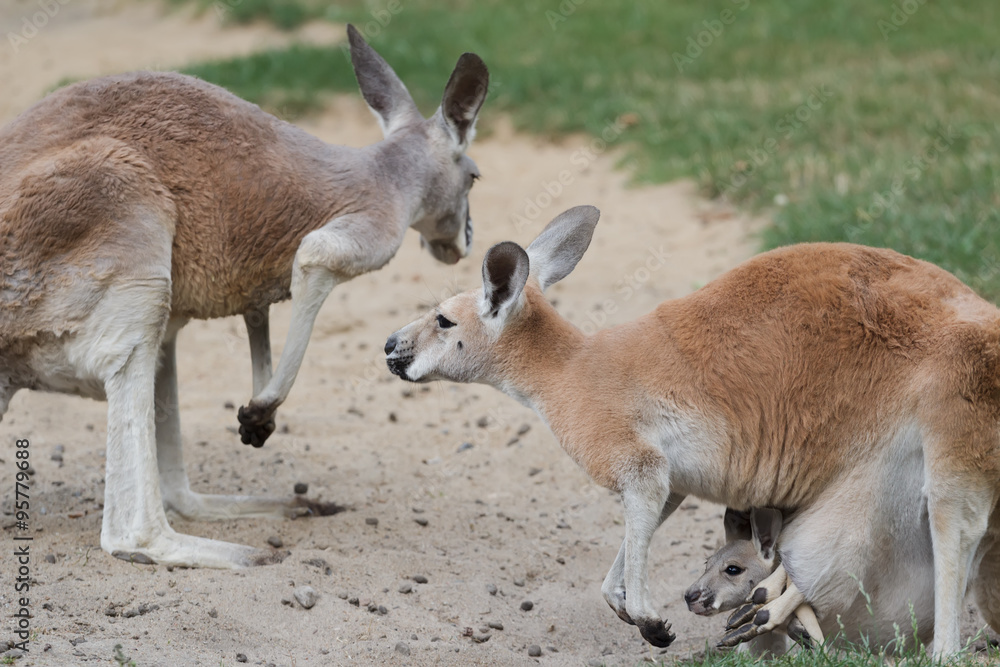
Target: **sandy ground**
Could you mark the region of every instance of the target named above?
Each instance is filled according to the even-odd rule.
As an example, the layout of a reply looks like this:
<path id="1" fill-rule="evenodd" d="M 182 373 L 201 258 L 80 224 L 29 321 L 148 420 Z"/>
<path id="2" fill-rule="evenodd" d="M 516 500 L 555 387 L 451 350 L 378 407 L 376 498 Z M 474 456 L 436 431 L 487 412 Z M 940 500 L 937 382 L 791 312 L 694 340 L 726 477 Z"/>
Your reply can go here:
<path id="1" fill-rule="evenodd" d="M 469 151 L 485 176 L 471 195 L 477 243 L 472 258 L 447 268 L 420 251 L 415 233 L 387 268 L 336 289 L 320 314 L 302 371 L 278 419 L 279 431 L 260 451 L 239 444 L 235 409 L 250 397 L 250 364 L 243 322 L 233 319 L 191 323 L 179 338 L 181 408 L 191 484 L 203 492 L 290 495 L 296 482 L 308 483 L 308 496 L 352 508 L 332 517 L 291 521 L 248 520 L 215 524 L 173 523 L 178 531 L 264 547 L 274 536 L 292 553 L 282 564 L 242 571 L 175 570 L 120 562 L 99 550 L 106 426 L 105 405 L 71 397 L 20 392 L 0 427 L 3 509 L 11 512 L 15 438 L 29 438 L 33 468 L 32 650 L 19 665 L 114 664 L 115 644 L 139 665 L 328 664 L 562 665 L 620 664 L 691 655 L 719 634 L 723 619 L 701 619 L 687 612 L 680 597 L 722 535 L 721 508 L 690 499 L 657 535 L 651 549 L 651 592 L 679 638 L 663 655 L 607 609 L 599 587 L 624 535 L 619 501 L 576 467 L 533 413 L 490 388 L 449 385 L 411 386 L 389 375 L 380 350 L 387 335 L 451 292 L 478 286 L 483 251 L 499 239 L 528 243 L 551 217 L 574 204 L 592 203 L 604 211 L 590 250 L 573 274 L 550 292 L 562 313 L 583 328 L 623 322 L 696 288 L 751 254 L 758 223 L 697 197 L 691 183 L 629 189 L 615 153 L 578 137 L 556 144 L 516 134 L 495 118 L 493 132 Z M 214 16 L 163 15 L 155 6 L 73 0 L 17 54 L 0 44 L 0 120 L 5 121 L 60 80 L 148 66 L 174 66 L 198 57 L 242 53 L 290 38 L 263 27 L 221 29 Z M 303 126 L 330 142 L 361 145 L 380 139 L 377 125 L 357 98 L 338 98 L 322 116 L 301 121 Z M 272 308 L 272 337 L 277 356 L 287 331 L 290 308 L 283 304 Z M 1 559 L 3 614 L 13 613 L 12 556 Z M 5 26 L 16 25 L 36 4 L 19 0 L 0 9 Z M 321 597 L 310 611 L 293 601 L 294 588 L 312 585 Z M 3 516 L 4 532 L 11 546 L 13 518 Z M 490 639 L 480 644 L 463 635 L 467 628 Z M 529 645 L 541 646 L 543 658 L 528 658 Z M 554 192 L 562 171 L 571 183 Z M 325 39 L 319 29 L 304 37 Z"/>

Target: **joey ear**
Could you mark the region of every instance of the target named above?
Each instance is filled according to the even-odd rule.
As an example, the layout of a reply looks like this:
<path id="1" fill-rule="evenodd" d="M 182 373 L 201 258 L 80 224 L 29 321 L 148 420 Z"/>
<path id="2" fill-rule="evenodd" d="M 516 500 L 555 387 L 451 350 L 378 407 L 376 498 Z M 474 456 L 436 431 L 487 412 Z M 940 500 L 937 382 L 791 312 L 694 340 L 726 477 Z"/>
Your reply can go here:
<path id="1" fill-rule="evenodd" d="M 459 59 L 447 83 L 441 105 L 442 119 L 445 125 L 460 147 L 465 148 L 469 142 L 479 112 L 487 96 L 489 79 L 488 69 L 480 57 L 472 53 L 464 53 Z"/>
<path id="2" fill-rule="evenodd" d="M 564 278 L 573 270 L 588 248 L 596 225 L 600 216 L 600 211 L 594 206 L 580 206 L 569 209 L 553 219 L 532 243 L 528 246 L 527 251 L 531 261 L 531 268 L 543 291 L 549 286 Z"/>
<path id="3" fill-rule="evenodd" d="M 737 510 L 727 507 L 724 516 L 724 527 L 726 544 L 733 541 L 743 540 L 747 541 L 752 540 L 751 513 Z"/>
<path id="4" fill-rule="evenodd" d="M 385 137 L 397 128 L 423 119 L 406 87 L 386 61 L 369 45 L 353 25 L 348 24 L 347 28 L 352 63 L 361 93 L 369 107 L 376 114 Z"/>
<path id="5" fill-rule="evenodd" d="M 754 543 L 763 558 L 768 561 L 772 561 L 775 557 L 777 540 L 781 530 L 783 521 L 781 512 L 775 509 L 765 508 L 752 508 L 751 513 L 751 523 Z"/>
<path id="6" fill-rule="evenodd" d="M 483 280 L 483 300 L 481 311 L 482 319 L 489 319 L 506 316 L 519 299 L 527 279 L 529 271 L 529 259 L 525 250 L 515 243 L 506 241 L 495 245 L 487 251 L 482 268 Z"/>

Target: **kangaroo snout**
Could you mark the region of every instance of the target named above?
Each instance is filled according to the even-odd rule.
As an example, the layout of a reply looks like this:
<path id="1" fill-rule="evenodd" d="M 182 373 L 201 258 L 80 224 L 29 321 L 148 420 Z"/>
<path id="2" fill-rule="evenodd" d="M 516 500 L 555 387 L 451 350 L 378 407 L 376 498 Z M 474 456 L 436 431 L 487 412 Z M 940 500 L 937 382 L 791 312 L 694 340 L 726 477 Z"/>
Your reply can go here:
<path id="1" fill-rule="evenodd" d="M 700 615 L 711 615 L 716 613 L 720 610 L 713 608 L 715 596 L 713 591 L 702 589 L 699 585 L 695 584 L 686 591 L 683 596 L 689 610 L 694 613 Z"/>
<path id="2" fill-rule="evenodd" d="M 387 356 L 393 353 L 397 345 L 398 341 L 398 337 L 395 333 L 390 335 L 386 342 L 384 347 L 384 351 Z"/>
<path id="3" fill-rule="evenodd" d="M 398 331 L 389 336 L 385 344 L 384 349 L 388 371 L 406 381 L 415 381 L 408 375 L 407 371 L 413 359 L 411 346 L 404 344 L 400 346 L 402 339 Z"/>

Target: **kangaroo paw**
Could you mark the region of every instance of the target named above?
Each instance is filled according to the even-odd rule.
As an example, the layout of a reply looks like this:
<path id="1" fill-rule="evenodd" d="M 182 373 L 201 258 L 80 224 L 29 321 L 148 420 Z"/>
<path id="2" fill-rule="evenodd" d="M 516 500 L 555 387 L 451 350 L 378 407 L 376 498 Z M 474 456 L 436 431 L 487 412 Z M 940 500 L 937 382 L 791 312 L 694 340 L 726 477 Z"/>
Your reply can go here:
<path id="1" fill-rule="evenodd" d="M 716 645 L 720 648 L 731 648 L 748 641 L 754 638 L 760 634 L 760 627 L 751 622 L 729 630 Z"/>
<path id="2" fill-rule="evenodd" d="M 676 635 L 670 631 L 671 626 L 660 619 L 656 619 L 645 622 L 641 622 L 637 624 L 644 639 L 652 645 L 660 648 L 664 648 L 670 645 L 675 639 Z"/>
<path id="3" fill-rule="evenodd" d="M 727 620 L 726 629 L 729 630 L 743 626 L 751 622 L 759 610 L 761 609 L 762 605 L 751 602 L 743 605 L 734 610 Z"/>
<path id="4" fill-rule="evenodd" d="M 240 406 L 238 413 L 238 419 L 240 423 L 239 433 L 243 444 L 249 444 L 256 448 L 262 447 L 266 440 L 275 431 L 274 410 L 256 406 L 252 403 L 248 406 Z"/>

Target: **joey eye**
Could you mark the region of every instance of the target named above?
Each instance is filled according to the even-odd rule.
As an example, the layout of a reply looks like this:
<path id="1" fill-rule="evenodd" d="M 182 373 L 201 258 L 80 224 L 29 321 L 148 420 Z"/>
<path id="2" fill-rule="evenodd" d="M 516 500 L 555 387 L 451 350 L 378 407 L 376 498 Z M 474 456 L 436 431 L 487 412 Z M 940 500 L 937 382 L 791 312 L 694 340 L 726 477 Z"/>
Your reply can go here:
<path id="1" fill-rule="evenodd" d="M 436 319 L 439 327 L 445 329 L 453 327 L 456 323 L 449 320 L 444 316 L 439 314 Z"/>
<path id="2" fill-rule="evenodd" d="M 725 573 L 730 576 L 736 576 L 744 572 L 744 568 L 734 565 L 730 565 L 725 569 Z"/>

